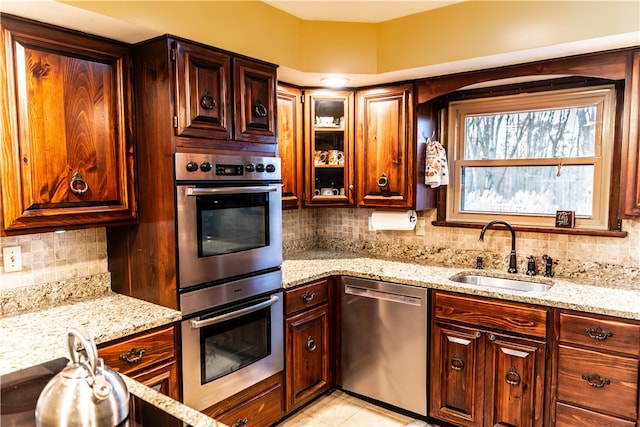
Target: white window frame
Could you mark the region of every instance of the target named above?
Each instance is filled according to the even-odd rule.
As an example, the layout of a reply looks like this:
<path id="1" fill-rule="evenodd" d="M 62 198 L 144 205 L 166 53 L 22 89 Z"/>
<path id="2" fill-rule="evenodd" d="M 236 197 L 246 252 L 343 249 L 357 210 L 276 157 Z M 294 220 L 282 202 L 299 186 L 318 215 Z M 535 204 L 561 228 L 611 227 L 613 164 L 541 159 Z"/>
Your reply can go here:
<path id="1" fill-rule="evenodd" d="M 592 216 L 588 217 L 576 217 L 575 229 L 607 230 L 608 226 L 610 191 L 614 145 L 616 102 L 616 92 L 614 84 L 570 89 L 471 99 L 451 102 L 448 109 L 448 152 L 450 173 L 450 181 L 447 194 L 446 221 L 472 223 L 484 223 L 498 218 L 508 221 L 514 225 L 537 227 L 555 227 L 555 215 L 534 215 L 522 214 L 461 211 L 461 175 L 463 166 L 527 166 L 585 164 L 594 165 L 594 179 Z M 598 106 L 595 137 L 595 152 L 593 157 L 495 160 L 464 160 L 464 123 L 467 115 L 582 106 L 593 105 Z"/>

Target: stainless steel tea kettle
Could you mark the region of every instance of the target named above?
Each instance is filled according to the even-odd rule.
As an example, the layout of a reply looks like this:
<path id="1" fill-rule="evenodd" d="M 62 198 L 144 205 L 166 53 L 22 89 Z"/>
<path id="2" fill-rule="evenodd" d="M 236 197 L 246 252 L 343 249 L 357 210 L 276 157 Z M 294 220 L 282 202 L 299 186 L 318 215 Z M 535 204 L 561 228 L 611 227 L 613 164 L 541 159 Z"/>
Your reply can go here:
<path id="1" fill-rule="evenodd" d="M 129 410 L 129 393 L 124 382 L 117 373 L 104 365 L 103 359 L 98 358 L 97 349 L 95 343 L 86 330 L 79 328 L 72 328 L 68 334 L 68 344 L 71 360 L 63 370 L 50 380 L 41 393 L 37 402 L 35 414 L 37 427 L 59 427 L 66 426 L 99 427 L 111 427 L 119 425 L 127 418 Z M 77 349 L 77 343 L 81 344 L 81 349 Z"/>

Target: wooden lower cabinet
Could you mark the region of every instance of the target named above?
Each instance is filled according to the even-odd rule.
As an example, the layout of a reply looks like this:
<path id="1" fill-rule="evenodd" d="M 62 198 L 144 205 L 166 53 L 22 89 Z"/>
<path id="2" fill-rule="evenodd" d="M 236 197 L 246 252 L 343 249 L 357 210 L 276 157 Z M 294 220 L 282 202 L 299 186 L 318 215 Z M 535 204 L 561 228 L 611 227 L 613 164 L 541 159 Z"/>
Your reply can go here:
<path id="1" fill-rule="evenodd" d="M 169 326 L 156 329 L 138 334 L 116 341 L 102 345 L 98 349 L 99 357 L 103 358 L 106 365 L 118 372 L 126 375 L 159 392 L 177 400 L 181 399 L 178 378 L 178 367 L 175 349 L 177 343 L 176 339 L 175 326 Z"/>
<path id="2" fill-rule="evenodd" d="M 285 321 L 286 351 L 286 411 L 290 412 L 330 389 L 332 385 L 331 348 L 329 333 L 330 328 L 329 291 L 329 281 L 325 279 L 287 291 L 285 295 L 286 316 Z"/>
<path id="3" fill-rule="evenodd" d="M 636 426 L 640 424 L 639 402 L 640 348 L 640 322 L 566 311 L 562 311 L 556 314 L 559 340 L 555 354 L 557 359 L 555 377 L 555 425 L 560 427 L 581 426 L 602 426 L 619 427 Z"/>
<path id="4" fill-rule="evenodd" d="M 433 315 L 431 349 L 431 370 L 430 415 L 435 418 L 459 426 L 544 426 L 544 400 L 546 369 L 546 309 L 493 300 L 436 292 L 433 298 Z M 530 337 L 519 335 L 528 328 Z"/>
<path id="5" fill-rule="evenodd" d="M 240 392 L 202 411 L 206 415 L 222 423 L 232 427 L 267 427 L 278 421 L 283 415 L 283 373 L 280 372 Z"/>

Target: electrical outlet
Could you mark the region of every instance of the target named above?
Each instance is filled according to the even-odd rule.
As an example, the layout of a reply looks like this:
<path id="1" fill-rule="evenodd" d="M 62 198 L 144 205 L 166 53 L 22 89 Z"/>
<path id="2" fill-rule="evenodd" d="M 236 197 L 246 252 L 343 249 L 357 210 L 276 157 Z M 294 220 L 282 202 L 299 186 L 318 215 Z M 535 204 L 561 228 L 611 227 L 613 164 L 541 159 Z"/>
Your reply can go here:
<path id="1" fill-rule="evenodd" d="M 426 220 L 424 219 L 420 219 L 416 221 L 415 234 L 418 236 L 425 236 L 426 230 Z"/>
<path id="2" fill-rule="evenodd" d="M 13 247 L 7 247 L 3 248 L 4 271 L 7 273 L 9 272 L 22 271 L 21 250 L 20 246 L 15 246 Z"/>

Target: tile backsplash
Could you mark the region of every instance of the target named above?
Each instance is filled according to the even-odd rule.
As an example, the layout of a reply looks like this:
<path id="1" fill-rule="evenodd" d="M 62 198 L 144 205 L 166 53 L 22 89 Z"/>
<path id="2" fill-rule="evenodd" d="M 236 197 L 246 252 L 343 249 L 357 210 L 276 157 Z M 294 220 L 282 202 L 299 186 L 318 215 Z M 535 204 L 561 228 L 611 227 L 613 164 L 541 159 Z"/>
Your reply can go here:
<path id="1" fill-rule="evenodd" d="M 106 228 L 92 228 L 86 229 L 6 237 L 0 237 L 0 247 L 20 246 L 22 261 L 22 270 L 8 273 L 4 272 L 4 260 L 0 250 L 0 290 L 37 285 L 95 275 L 108 272 L 106 237 Z"/>
<path id="2" fill-rule="evenodd" d="M 368 224 L 372 209 L 309 209 L 307 210 L 285 211 L 283 217 L 283 227 L 286 231 L 284 243 L 285 253 L 307 248 L 318 247 L 325 249 L 340 247 L 342 241 L 351 242 L 344 248 L 360 248 L 375 255 L 383 255 L 386 251 L 396 257 L 418 260 L 453 260 L 465 263 L 459 267 L 473 268 L 476 256 L 481 255 L 496 268 L 501 268 L 510 253 L 511 236 L 506 230 L 492 229 L 487 231 L 484 242 L 479 241 L 479 229 L 474 229 L 432 226 L 431 221 L 435 220 L 435 210 L 419 212 L 418 219 L 426 222 L 425 236 L 419 236 L 413 231 L 370 231 Z M 629 234 L 625 238 L 525 232 L 516 232 L 517 252 L 520 265 L 526 265 L 526 256 L 535 255 L 540 269 L 542 262 L 541 258 L 545 253 L 557 261 L 556 270 L 566 276 L 573 276 L 577 270 L 596 269 L 600 266 L 609 265 L 631 271 L 633 277 L 640 272 L 640 221 L 624 220 L 622 229 Z"/>
<path id="3" fill-rule="evenodd" d="M 478 241 L 479 233 L 477 229 L 435 227 L 430 224 L 435 215 L 434 211 L 419 212 L 419 218 L 426 221 L 425 236 L 419 236 L 413 231 L 369 231 L 368 223 L 371 209 L 317 209 L 287 210 L 283 212 L 283 242 L 285 254 L 300 250 L 316 248 L 358 250 L 376 256 L 392 255 L 397 258 L 427 262 L 444 259 L 471 268 L 477 255 L 484 256 L 488 264 L 500 269 L 506 261 L 510 247 L 510 235 L 507 231 L 493 229 L 487 232 L 484 243 Z M 4 273 L 4 261 L 0 250 L 0 290 L 11 289 L 108 273 L 106 228 L 89 229 L 5 237 L 0 237 L 0 247 L 21 246 L 23 270 L 16 272 Z M 628 272 L 631 278 L 640 274 L 640 221 L 624 220 L 622 229 L 629 234 L 624 238 L 584 236 L 557 234 L 517 232 L 517 251 L 520 264 L 526 261 L 526 256 L 533 255 L 540 261 L 544 253 L 559 261 L 554 270 L 565 276 L 573 276 L 576 272 L 605 274 L 608 267 Z"/>

